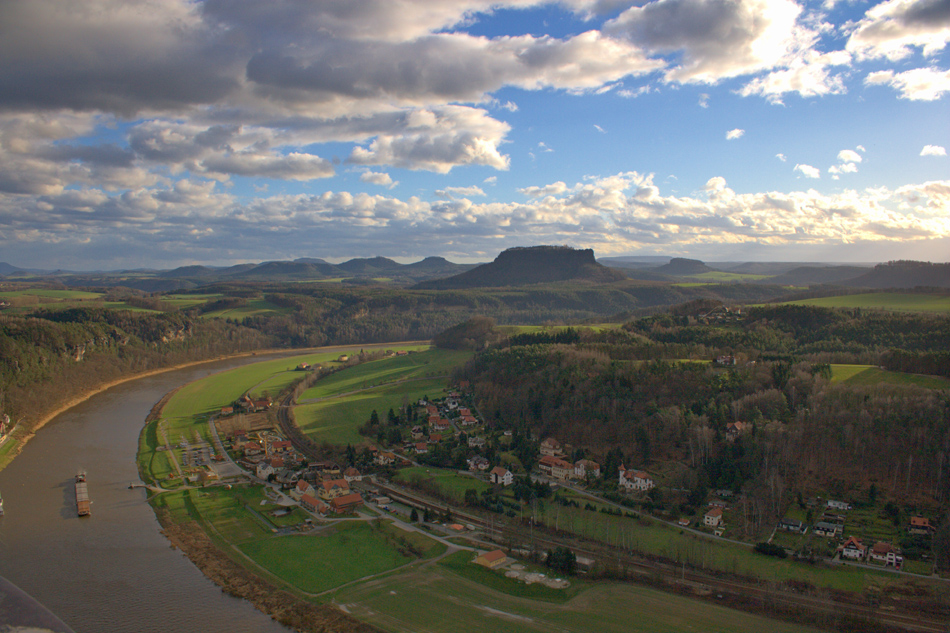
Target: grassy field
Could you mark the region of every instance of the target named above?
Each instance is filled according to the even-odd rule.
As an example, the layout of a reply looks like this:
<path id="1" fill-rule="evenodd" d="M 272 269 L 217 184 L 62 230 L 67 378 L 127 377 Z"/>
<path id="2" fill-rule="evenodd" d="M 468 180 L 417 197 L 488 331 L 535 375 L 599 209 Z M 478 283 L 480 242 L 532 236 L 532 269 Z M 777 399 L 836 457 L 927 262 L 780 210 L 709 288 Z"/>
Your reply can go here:
<path id="1" fill-rule="evenodd" d="M 768 279 L 771 275 L 759 275 L 753 274 L 733 273 L 722 271 L 711 271 L 695 275 L 687 275 L 690 279 L 713 283 L 725 283 L 754 281 L 764 279 Z"/>
<path id="2" fill-rule="evenodd" d="M 404 401 L 413 402 L 427 395 L 441 394 L 448 384 L 445 378 L 413 380 L 385 385 L 356 392 L 341 398 L 333 398 L 310 404 L 299 405 L 293 409 L 296 422 L 303 432 L 316 441 L 321 442 L 325 441 L 335 445 L 356 444 L 366 440 L 358 431 L 359 427 L 368 421 L 374 409 L 383 418 L 390 408 L 397 409 L 402 406 Z"/>
<path id="3" fill-rule="evenodd" d="M 368 420 L 373 410 L 382 416 L 391 408 L 397 409 L 407 402 L 414 402 L 428 395 L 433 397 L 442 393 L 447 386 L 447 377 L 453 368 L 471 358 L 471 353 L 434 349 L 408 355 L 391 357 L 351 367 L 322 379 L 300 397 L 294 411 L 297 424 L 303 432 L 316 441 L 324 441 L 334 444 L 355 444 L 364 440 L 357 429 Z"/>
<path id="4" fill-rule="evenodd" d="M 302 394 L 300 398 L 302 402 L 315 399 L 333 397 L 363 389 L 402 380 L 448 376 L 453 368 L 467 361 L 473 355 L 469 352 L 464 352 L 421 347 L 416 349 L 419 353 L 386 358 L 358 365 L 321 379 L 316 385 Z"/>
<path id="5" fill-rule="evenodd" d="M 43 289 L 39 288 L 33 289 L 0 292 L 0 298 L 28 297 L 29 296 L 49 299 L 66 300 L 90 300 L 102 298 L 102 293 L 72 290 L 65 290 Z"/>
<path id="6" fill-rule="evenodd" d="M 414 558 L 403 553 L 388 539 L 382 528 L 375 529 L 365 522 L 349 522 L 332 527 L 314 534 L 285 536 L 276 538 L 264 538 L 244 543 L 240 547 L 241 551 L 278 578 L 306 593 L 319 593 L 359 579 L 365 576 L 382 573 L 410 563 Z"/>
<path id="7" fill-rule="evenodd" d="M 520 589 L 513 589 L 515 595 L 493 588 L 495 581 L 485 581 L 483 571 L 456 573 L 459 562 L 453 557 L 447 563 L 408 572 L 345 588 L 335 594 L 335 602 L 357 617 L 388 631 L 420 633 L 510 633 L 563 631 L 583 633 L 695 633 L 699 631 L 726 631 L 737 633 L 768 631 L 778 633 L 806 632 L 815 630 L 723 608 L 710 603 L 636 586 L 608 583 L 566 589 L 566 599 L 548 601 L 522 597 Z M 471 559 L 471 554 L 462 553 L 453 556 Z"/>
<path id="8" fill-rule="evenodd" d="M 251 316 L 271 316 L 285 314 L 292 312 L 291 308 L 280 307 L 263 299 L 249 300 L 246 305 L 234 308 L 214 311 L 203 314 L 204 318 L 226 318 L 241 319 Z"/>
<path id="9" fill-rule="evenodd" d="M 950 389 L 950 379 L 940 377 L 889 371 L 883 370 L 876 366 L 866 365 L 846 365 L 832 364 L 832 383 L 843 383 L 851 385 L 874 385 L 883 383 L 899 385 L 913 385 L 933 389 Z"/>
<path id="10" fill-rule="evenodd" d="M 397 483 L 409 483 L 422 481 L 435 486 L 445 495 L 460 503 L 464 500 L 465 490 L 474 489 L 480 494 L 492 486 L 488 483 L 470 476 L 461 475 L 451 470 L 420 466 L 405 468 L 398 470 L 394 478 Z"/>
<path id="11" fill-rule="evenodd" d="M 807 305 L 834 308 L 855 308 L 882 309 L 898 311 L 950 313 L 950 294 L 887 293 L 864 293 L 848 295 L 807 299 L 788 302 L 793 305 Z"/>

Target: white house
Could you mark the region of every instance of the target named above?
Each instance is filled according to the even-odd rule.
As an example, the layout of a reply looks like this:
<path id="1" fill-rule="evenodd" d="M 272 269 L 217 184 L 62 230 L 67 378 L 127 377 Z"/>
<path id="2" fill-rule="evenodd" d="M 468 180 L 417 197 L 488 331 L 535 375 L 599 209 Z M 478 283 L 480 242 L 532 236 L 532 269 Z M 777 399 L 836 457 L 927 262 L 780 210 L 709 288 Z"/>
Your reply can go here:
<path id="1" fill-rule="evenodd" d="M 490 473 L 490 479 L 493 484 L 501 484 L 504 486 L 510 486 L 513 482 L 513 475 L 511 471 L 501 466 L 495 466 Z"/>
<path id="2" fill-rule="evenodd" d="M 900 550 L 894 546 L 886 542 L 880 541 L 871 548 L 870 552 L 869 559 L 874 562 L 882 563 L 886 566 L 892 566 L 899 568 L 902 566 L 903 560 Z"/>
<path id="3" fill-rule="evenodd" d="M 585 459 L 581 459 L 574 464 L 574 475 L 580 479 L 586 479 L 588 474 L 592 477 L 596 478 L 600 476 L 600 467 L 598 463 Z"/>
<path id="4" fill-rule="evenodd" d="M 655 483 L 649 475 L 645 471 L 639 470 L 626 470 L 622 463 L 619 472 L 619 486 L 629 491 L 634 490 L 643 491 L 647 491 L 655 487 Z"/>
<path id="5" fill-rule="evenodd" d="M 262 461 L 257 465 L 256 472 L 256 476 L 261 479 L 267 480 L 269 476 L 275 473 L 275 469 L 266 461 Z"/>
<path id="6" fill-rule="evenodd" d="M 843 501 L 831 500 L 829 499 L 826 504 L 826 508 L 832 509 L 848 511 L 852 509 L 851 504 Z"/>
<path id="7" fill-rule="evenodd" d="M 704 525 L 712 527 L 717 527 L 721 525 L 722 521 L 723 512 L 721 508 L 713 508 L 707 512 L 704 517 Z"/>
<path id="8" fill-rule="evenodd" d="M 840 550 L 842 558 L 846 558 L 852 560 L 863 561 L 867 552 L 867 547 L 862 544 L 860 540 L 852 536 L 842 545 Z"/>

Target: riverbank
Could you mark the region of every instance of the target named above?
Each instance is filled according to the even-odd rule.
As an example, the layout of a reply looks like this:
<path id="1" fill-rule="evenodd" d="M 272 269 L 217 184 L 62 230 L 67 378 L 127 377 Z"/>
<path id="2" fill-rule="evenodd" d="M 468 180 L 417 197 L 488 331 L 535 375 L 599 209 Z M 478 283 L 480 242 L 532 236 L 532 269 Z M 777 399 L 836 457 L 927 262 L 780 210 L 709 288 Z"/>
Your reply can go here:
<path id="1" fill-rule="evenodd" d="M 13 461 L 27 443 L 36 433 L 59 415 L 101 393 L 124 383 L 174 371 L 216 362 L 255 356 L 270 356 L 279 354 L 296 355 L 303 355 L 322 350 L 343 350 L 359 347 L 366 349 L 401 344 L 423 344 L 429 341 L 396 342 L 364 345 L 354 344 L 343 344 L 312 348 L 288 349 L 265 349 L 239 353 L 183 363 L 127 375 L 102 384 L 66 401 L 55 409 L 45 414 L 30 424 L 30 430 L 20 437 L 8 436 L 7 443 L 14 443 L 8 453 L 0 456 L 0 472 Z"/>
<path id="2" fill-rule="evenodd" d="M 0 470 L 6 467 L 22 450 L 29 440 L 33 438 L 37 432 L 54 419 L 74 407 L 107 390 L 131 381 L 204 364 L 249 356 L 275 354 L 275 353 L 297 351 L 295 350 L 262 350 L 253 352 L 247 352 L 178 364 L 152 370 L 131 374 L 102 384 L 97 387 L 67 401 L 57 408 L 43 415 L 31 424 L 31 429 L 21 437 L 8 437 L 8 442 L 16 442 L 9 454 L 0 457 Z M 306 354 L 306 349 L 301 352 Z"/>
<path id="3" fill-rule="evenodd" d="M 179 550 L 207 577 L 229 594 L 248 601 L 258 609 L 280 623 L 302 633 L 377 633 L 379 630 L 348 615 L 336 607 L 329 604 L 316 604 L 304 601 L 287 592 L 276 587 L 241 566 L 226 556 L 196 522 L 177 524 L 162 512 L 155 512 L 163 533 L 172 545 Z"/>

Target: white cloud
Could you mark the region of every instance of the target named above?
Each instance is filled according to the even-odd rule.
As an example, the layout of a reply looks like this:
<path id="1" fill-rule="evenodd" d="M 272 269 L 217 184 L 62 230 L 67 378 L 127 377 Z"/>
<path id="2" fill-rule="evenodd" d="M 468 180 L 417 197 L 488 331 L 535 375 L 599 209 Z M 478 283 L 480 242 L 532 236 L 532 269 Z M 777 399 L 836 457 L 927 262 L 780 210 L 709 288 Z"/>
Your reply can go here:
<path id="1" fill-rule="evenodd" d="M 606 132 L 600 125 L 594 124 L 594 128 L 599 132 L 603 134 L 607 133 Z"/>
<path id="2" fill-rule="evenodd" d="M 568 187 L 562 180 L 557 182 L 543 187 L 532 186 L 518 190 L 527 196 L 535 198 L 561 194 L 567 191 Z"/>
<path id="3" fill-rule="evenodd" d="M 486 196 L 485 192 L 480 187 L 472 185 L 474 186 L 462 187 L 447 187 L 435 192 L 437 196 L 448 199 L 466 198 L 475 197 L 482 197 Z"/>
<path id="4" fill-rule="evenodd" d="M 820 170 L 812 166 L 805 164 L 796 164 L 793 170 L 800 172 L 804 177 L 812 179 L 816 179 L 820 178 Z"/>
<path id="5" fill-rule="evenodd" d="M 947 152 L 945 148 L 941 146 L 933 145 L 927 145 L 923 147 L 920 153 L 920 156 L 946 156 Z"/>
<path id="6" fill-rule="evenodd" d="M 499 244 L 514 245 L 527 240 L 538 243 L 582 243 L 601 252 L 628 252 L 651 246 L 680 249 L 705 245 L 767 244 L 775 247 L 806 244 L 832 246 L 855 242 L 908 241 L 950 237 L 950 180 L 825 195 L 814 190 L 736 194 L 722 177 L 711 177 L 699 196 L 665 196 L 648 175 L 627 172 L 568 185 L 563 182 L 526 188 L 527 202 L 479 203 L 455 196 L 477 194 L 480 188 L 443 189 L 444 200 L 431 201 L 332 191 L 317 195 L 273 195 L 246 204 L 219 190 L 214 182 L 183 179 L 168 186 L 112 195 L 97 190 L 69 190 L 33 198 L 0 193 L 0 236 L 5 250 L 57 243 L 57 250 L 101 252 L 122 243 L 129 261 L 141 262 L 141 253 L 181 252 L 199 240 L 207 257 L 220 261 L 226 253 L 245 260 L 250 248 L 261 259 L 284 256 L 289 252 L 320 252 L 332 257 L 364 252 L 430 254 L 434 244 L 466 243 L 466 252 L 499 250 Z"/>
<path id="7" fill-rule="evenodd" d="M 368 171 L 361 173 L 360 180 L 363 182 L 392 188 L 398 184 L 398 182 L 394 182 L 391 177 L 390 174 L 382 172 L 377 172 Z"/>
<path id="8" fill-rule="evenodd" d="M 447 173 L 453 168 L 460 165 L 484 165 L 503 170 L 509 167 L 509 158 L 499 152 L 498 147 L 509 130 L 507 124 L 491 118 L 482 110 L 460 106 L 449 106 L 436 110 L 427 110 L 414 113 L 413 117 L 398 135 L 378 134 L 368 147 L 355 147 L 347 161 L 361 165 L 391 165 L 416 170 L 423 169 L 440 173 Z"/>
<path id="9" fill-rule="evenodd" d="M 790 93 L 796 93 L 802 97 L 813 97 L 846 92 L 842 76 L 830 74 L 829 68 L 833 66 L 847 66 L 852 59 L 848 53 L 840 51 L 823 54 L 813 51 L 806 51 L 796 58 L 789 61 L 787 67 L 772 71 L 765 75 L 754 79 L 741 88 L 739 92 L 742 96 L 757 95 L 762 96 L 772 103 L 782 104 L 784 95 Z"/>
<path id="10" fill-rule="evenodd" d="M 744 134 L 746 130 L 737 128 L 732 130 L 731 130 L 726 133 L 726 140 L 733 140 L 741 138 Z"/>
<path id="11" fill-rule="evenodd" d="M 834 179 L 837 180 L 841 174 L 848 173 L 855 173 L 859 170 L 857 164 L 862 162 L 863 157 L 854 150 L 845 149 L 840 151 L 837 156 L 839 164 L 831 166 L 827 171 L 832 174 Z"/>
<path id="12" fill-rule="evenodd" d="M 950 11 L 945 0 L 888 0 L 872 7 L 854 29 L 848 40 L 847 49 L 862 58 L 885 57 L 894 62 L 910 55 L 915 48 L 920 48 L 925 56 L 932 56 L 944 48 L 950 40 Z"/>
<path id="13" fill-rule="evenodd" d="M 934 101 L 941 98 L 943 94 L 950 91 L 950 70 L 944 71 L 933 68 L 920 68 L 895 74 L 892 70 L 887 70 L 872 72 L 865 79 L 865 83 L 869 85 L 888 85 L 900 92 L 901 99 Z"/>
<path id="14" fill-rule="evenodd" d="M 778 153 L 777 155 L 776 153 L 776 158 L 778 158 L 781 162 L 785 162 L 787 161 L 787 157 L 783 154 L 782 153 Z"/>
<path id="15" fill-rule="evenodd" d="M 666 81 L 716 83 L 723 79 L 772 69 L 783 65 L 802 48 L 807 48 L 814 39 L 814 34 L 797 23 L 803 9 L 792 0 L 739 0 L 728 2 L 717 0 L 658 0 L 629 8 L 604 26 L 604 33 L 631 41 L 652 53 L 681 53 L 680 63 L 666 71 Z"/>
<path id="16" fill-rule="evenodd" d="M 710 95 L 705 93 L 700 94 L 698 104 L 701 108 L 709 108 L 709 103 Z"/>

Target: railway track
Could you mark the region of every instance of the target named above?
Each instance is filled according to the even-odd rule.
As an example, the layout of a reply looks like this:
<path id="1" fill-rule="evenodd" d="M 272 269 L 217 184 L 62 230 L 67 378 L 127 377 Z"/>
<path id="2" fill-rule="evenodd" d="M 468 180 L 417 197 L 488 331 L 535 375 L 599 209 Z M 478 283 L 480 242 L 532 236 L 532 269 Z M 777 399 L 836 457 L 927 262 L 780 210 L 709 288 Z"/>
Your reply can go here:
<path id="1" fill-rule="evenodd" d="M 950 633 L 950 616 L 940 619 L 919 613 L 908 614 L 880 609 L 871 605 L 861 605 L 814 595 L 794 593 L 773 583 L 725 578 L 681 565 L 647 559 L 632 552 L 572 537 L 566 538 L 551 535 L 540 529 L 527 531 L 523 525 L 514 526 L 502 519 L 494 521 L 427 498 L 391 484 L 376 484 L 378 488 L 394 500 L 442 514 L 448 512 L 459 522 L 475 526 L 488 535 L 488 540 L 498 543 L 507 543 L 517 549 L 541 551 L 558 547 L 568 547 L 577 554 L 625 571 L 625 575 L 648 580 L 654 585 L 658 580 L 668 587 L 687 591 L 695 595 L 728 596 L 727 605 L 791 617 L 798 613 L 820 615 L 823 620 L 830 623 L 848 618 L 871 625 L 877 625 L 877 630 L 899 630 L 926 633 Z"/>

